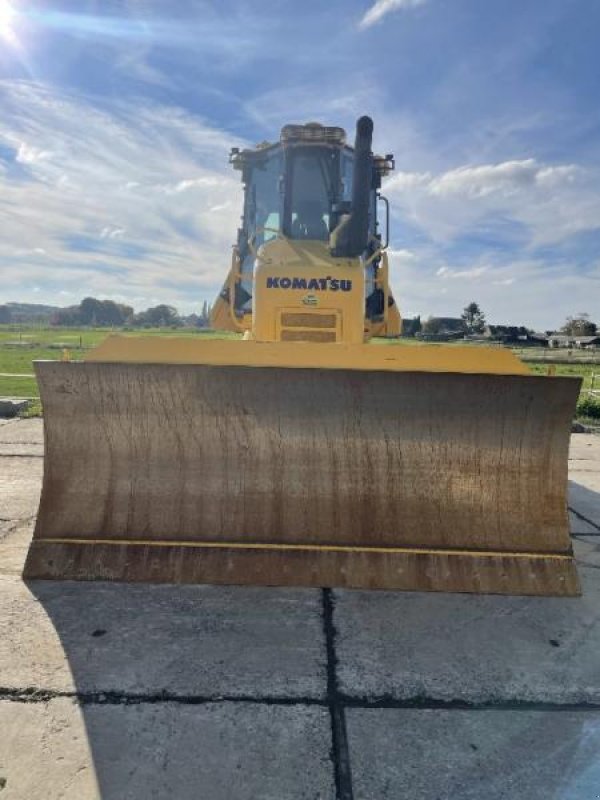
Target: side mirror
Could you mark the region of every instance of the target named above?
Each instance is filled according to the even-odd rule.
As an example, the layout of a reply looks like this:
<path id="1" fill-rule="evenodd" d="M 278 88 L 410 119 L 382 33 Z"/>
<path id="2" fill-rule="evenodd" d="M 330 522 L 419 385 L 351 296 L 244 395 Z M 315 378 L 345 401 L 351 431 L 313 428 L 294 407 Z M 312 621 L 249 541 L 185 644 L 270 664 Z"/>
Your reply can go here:
<path id="1" fill-rule="evenodd" d="M 345 201 L 340 201 L 332 205 L 332 212 L 335 214 L 342 215 L 349 214 L 352 210 L 352 203 L 348 200 L 343 200 Z"/>

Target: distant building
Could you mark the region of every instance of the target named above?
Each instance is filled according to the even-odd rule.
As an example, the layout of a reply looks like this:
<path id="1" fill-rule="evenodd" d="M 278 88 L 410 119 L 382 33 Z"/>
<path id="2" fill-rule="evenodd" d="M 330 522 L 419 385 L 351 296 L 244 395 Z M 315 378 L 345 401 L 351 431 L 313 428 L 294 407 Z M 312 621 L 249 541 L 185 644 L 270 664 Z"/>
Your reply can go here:
<path id="1" fill-rule="evenodd" d="M 526 341 L 528 336 L 528 329 L 523 326 L 497 325 L 487 325 L 484 332 L 484 336 L 504 343 L 516 343 Z"/>
<path id="2" fill-rule="evenodd" d="M 463 339 L 465 335 L 465 329 L 464 322 L 461 318 L 443 317 L 429 317 L 422 325 L 421 331 L 415 337 L 427 341 L 446 341 L 458 339 Z"/>
<path id="3" fill-rule="evenodd" d="M 552 333 L 548 338 L 548 343 L 550 347 L 557 348 L 577 348 L 581 349 L 594 348 L 600 346 L 600 335 L 588 336 L 569 335 L 560 333 Z"/>
<path id="4" fill-rule="evenodd" d="M 484 334 L 485 337 L 504 344 L 532 346 L 548 346 L 548 339 L 545 333 L 535 333 L 523 326 L 497 325 L 487 325 Z"/>
<path id="5" fill-rule="evenodd" d="M 575 336 L 575 347 L 582 348 L 594 348 L 600 346 L 600 335 L 595 335 L 591 336 Z"/>
<path id="6" fill-rule="evenodd" d="M 407 337 L 413 337 L 417 335 L 421 330 L 421 323 L 420 316 L 412 318 L 402 318 L 402 326 L 401 335 Z"/>
<path id="7" fill-rule="evenodd" d="M 548 337 L 546 333 L 538 333 L 534 332 L 529 334 L 529 338 L 528 343 L 534 345 L 548 347 L 549 343 Z"/>

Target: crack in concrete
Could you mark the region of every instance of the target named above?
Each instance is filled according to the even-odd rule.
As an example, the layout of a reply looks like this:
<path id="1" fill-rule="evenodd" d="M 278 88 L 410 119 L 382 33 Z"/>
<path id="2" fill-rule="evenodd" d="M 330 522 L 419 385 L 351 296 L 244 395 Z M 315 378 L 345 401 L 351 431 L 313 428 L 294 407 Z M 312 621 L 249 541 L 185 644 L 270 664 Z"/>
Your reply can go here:
<path id="1" fill-rule="evenodd" d="M 598 570 L 600 570 L 600 565 L 598 564 L 592 564 L 582 559 L 575 559 L 576 563 L 583 567 Z"/>
<path id="2" fill-rule="evenodd" d="M 30 516 L 21 518 L 6 518 L 0 517 L 0 523 L 9 523 L 6 529 L 0 532 L 0 542 L 4 542 L 14 533 L 18 531 L 22 528 L 30 524 L 38 516 L 34 514 Z"/>
<path id="3" fill-rule="evenodd" d="M 8 523 L 8 526 L 2 531 L 0 531 L 0 542 L 5 542 L 11 535 L 20 530 L 23 525 L 27 522 L 26 518 L 17 520 L 0 518 L 0 523 Z"/>
<path id="4" fill-rule="evenodd" d="M 553 712 L 574 711 L 596 712 L 600 711 L 600 702 L 587 701 L 562 703 L 549 701 L 537 701 L 521 700 L 517 698 L 510 699 L 492 698 L 482 701 L 471 701 L 460 698 L 448 699 L 438 698 L 426 695 L 417 695 L 405 698 L 396 698 L 390 695 L 384 695 L 376 697 L 357 696 L 341 694 L 340 699 L 346 708 L 366 710 L 373 709 L 449 710 L 484 711 L 549 711 Z"/>
<path id="5" fill-rule="evenodd" d="M 39 459 L 43 459 L 45 454 L 31 453 L 0 453 L 0 459 L 5 458 L 26 458 L 30 459 L 34 458 Z"/>
<path id="6" fill-rule="evenodd" d="M 20 445 L 36 447 L 43 447 L 43 440 L 36 441 L 28 440 L 14 440 L 14 439 L 6 441 L 0 436 L 0 444 L 11 445 Z"/>
<path id="7" fill-rule="evenodd" d="M 341 701 L 337 671 L 338 660 L 335 646 L 336 630 L 333 620 L 334 604 L 333 594 L 331 588 L 323 588 L 322 592 L 323 618 L 323 626 L 327 659 L 327 704 L 329 709 L 331 721 L 332 740 L 331 757 L 333 762 L 337 800 L 353 800 L 353 789 L 344 704 Z"/>
<path id="8" fill-rule="evenodd" d="M 331 697 L 253 695 L 241 694 L 221 694 L 211 695 L 177 694 L 165 690 L 157 692 L 146 693 L 124 692 L 112 690 L 89 692 L 66 691 L 29 687 L 13 688 L 0 686 L 0 699 L 23 703 L 46 703 L 56 699 L 70 699 L 81 705 L 129 705 L 171 703 L 187 705 L 200 705 L 232 703 L 283 706 L 298 706 L 330 708 Z M 463 698 L 448 699 L 422 694 L 401 698 L 386 694 L 378 696 L 363 696 L 347 694 L 336 689 L 335 702 L 345 709 L 371 710 L 376 709 L 499 711 L 507 711 L 600 712 L 600 701 L 565 702 L 494 698 L 477 701 L 470 701 Z"/>
<path id="9" fill-rule="evenodd" d="M 587 523 L 600 533 L 600 526 L 570 506 L 568 506 L 568 510 L 571 512 L 580 520 Z M 586 534 L 589 535 L 597 535 L 595 534 Z"/>
<path id="10" fill-rule="evenodd" d="M 147 693 L 124 692 L 113 690 L 86 692 L 53 690 L 34 687 L 24 687 L 20 688 L 0 687 L 0 699 L 28 704 L 46 703 L 56 699 L 70 699 L 81 705 L 136 705 L 143 704 L 176 703 L 187 705 L 200 705 L 224 703 L 243 703 L 282 706 L 328 707 L 328 699 L 308 696 L 258 696 L 242 694 L 223 694 L 211 695 L 177 694 L 165 690 Z"/>

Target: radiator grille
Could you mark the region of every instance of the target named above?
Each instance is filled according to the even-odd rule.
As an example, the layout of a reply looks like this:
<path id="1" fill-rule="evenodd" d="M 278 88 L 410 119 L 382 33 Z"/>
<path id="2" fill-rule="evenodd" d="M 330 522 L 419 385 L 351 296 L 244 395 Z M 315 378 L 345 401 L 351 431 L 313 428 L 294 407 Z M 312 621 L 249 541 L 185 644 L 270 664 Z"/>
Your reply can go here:
<path id="1" fill-rule="evenodd" d="M 302 313 L 285 312 L 281 314 L 281 328 L 288 328 L 331 329 L 335 330 L 336 326 L 336 314 L 330 314 Z"/>
<path id="2" fill-rule="evenodd" d="M 303 341 L 326 342 L 336 342 L 336 334 L 335 330 L 314 330 L 300 329 L 283 329 L 281 332 L 281 341 Z"/>

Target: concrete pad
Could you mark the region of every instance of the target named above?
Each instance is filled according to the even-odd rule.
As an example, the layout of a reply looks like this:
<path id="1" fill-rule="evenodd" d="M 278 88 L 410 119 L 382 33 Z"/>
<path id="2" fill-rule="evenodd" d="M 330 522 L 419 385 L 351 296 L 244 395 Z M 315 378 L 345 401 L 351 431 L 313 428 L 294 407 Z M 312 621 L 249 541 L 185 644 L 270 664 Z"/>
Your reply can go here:
<path id="1" fill-rule="evenodd" d="M 40 419 L 24 420 L 6 420 L 0 427 L 0 540 L 20 523 L 26 520 L 31 520 L 37 512 L 41 487 L 43 464 L 43 432 L 42 423 Z"/>
<path id="2" fill-rule="evenodd" d="M 9 420 L 0 426 L 0 574 L 20 573 L 33 527 L 33 520 L 37 511 L 42 480 L 43 462 L 43 433 L 41 420 Z"/>
<path id="3" fill-rule="evenodd" d="M 594 459 L 594 456 L 590 456 L 590 453 L 597 453 L 600 446 L 599 438 L 597 434 L 577 434 L 570 437 L 569 458 L 570 461 L 579 459 L 586 460 L 590 458 Z M 598 461 L 597 454 L 594 460 Z"/>
<path id="4" fill-rule="evenodd" d="M 25 559 L 32 537 L 34 522 L 32 521 L 0 522 L 0 576 L 20 577 Z"/>
<path id="5" fill-rule="evenodd" d="M 32 418 L 30 419 L 24 419 L 4 420 L 2 425 L 0 425 L 0 443 L 30 443 L 43 444 L 43 422 L 41 418 Z"/>
<path id="6" fill-rule="evenodd" d="M 569 461 L 569 506 L 594 525 L 600 533 L 600 438 L 596 435 L 580 435 L 571 437 Z"/>
<path id="7" fill-rule="evenodd" d="M 588 536 L 582 535 L 578 535 L 576 549 L 577 557 L 576 559 L 577 563 L 589 568 L 600 569 L 600 536 L 595 534 Z M 600 652 L 599 654 L 599 670 L 600 668 Z"/>
<path id="8" fill-rule="evenodd" d="M 44 454 L 44 450 L 43 443 L 36 443 L 16 442 L 18 443 L 4 442 L 0 441 L 0 459 L 3 457 L 14 457 L 25 456 L 42 458 Z"/>
<path id="9" fill-rule="evenodd" d="M 598 566 L 597 541 L 590 536 L 590 542 L 574 542 L 583 587 L 583 597 L 570 599 L 432 594 L 400 594 L 384 592 L 336 591 L 334 619 L 340 683 L 343 693 L 366 698 L 387 697 L 402 699 L 456 700 L 473 703 L 536 702 L 563 703 L 600 702 L 600 570 Z"/>
<path id="10" fill-rule="evenodd" d="M 536 800 L 591 800 L 600 797 L 600 713 L 583 712 L 474 711 L 404 710 L 387 709 L 383 710 L 351 710 L 346 713 L 355 800 L 395 800 L 406 797 L 412 800 Z"/>
<path id="11" fill-rule="evenodd" d="M 572 535 L 579 535 L 592 534 L 590 535 L 600 534 L 600 529 L 597 528 L 589 522 L 582 519 L 575 513 L 569 510 L 570 530 Z"/>
<path id="12" fill-rule="evenodd" d="M 37 687 L 54 691 L 135 693 L 139 694 L 167 692 L 174 695 L 323 696 L 326 684 L 320 591 L 194 586 L 186 587 L 63 582 L 22 584 L 20 575 L 34 524 L 20 522 L 36 514 L 40 486 L 42 459 L 0 458 L 0 517 L 5 518 L 4 539 L 0 541 L 0 686 L 11 688 Z M 12 445 L 40 435 L 42 426 L 19 421 L 10 426 Z"/>
<path id="13" fill-rule="evenodd" d="M 333 768 L 329 758 L 330 736 L 327 710 L 297 706 L 282 707 L 248 704 L 183 705 L 176 703 L 129 705 L 92 704 L 79 707 L 64 698 L 42 703 L 0 702 L 0 777 L 5 779 L 2 800 L 161 800 L 166 797 L 181 800 L 334 800 Z"/>
<path id="14" fill-rule="evenodd" d="M 590 472 L 591 473 L 573 472 L 571 474 L 574 479 L 569 481 L 569 504 L 571 508 L 584 517 L 587 522 L 592 524 L 600 533 L 600 473 Z"/>
<path id="15" fill-rule="evenodd" d="M 32 518 L 37 512 L 41 487 L 43 464 L 43 459 L 36 457 L 4 457 L 0 456 L 0 522 L 20 521 Z"/>
<path id="16" fill-rule="evenodd" d="M 75 582 L 31 582 L 27 587 L 18 577 L 0 576 L 0 686 L 12 688 L 38 687 L 51 691 L 110 692 L 156 695 L 164 691 L 176 696 L 323 697 L 327 685 L 320 594 L 319 590 L 197 586 L 135 585 Z"/>

